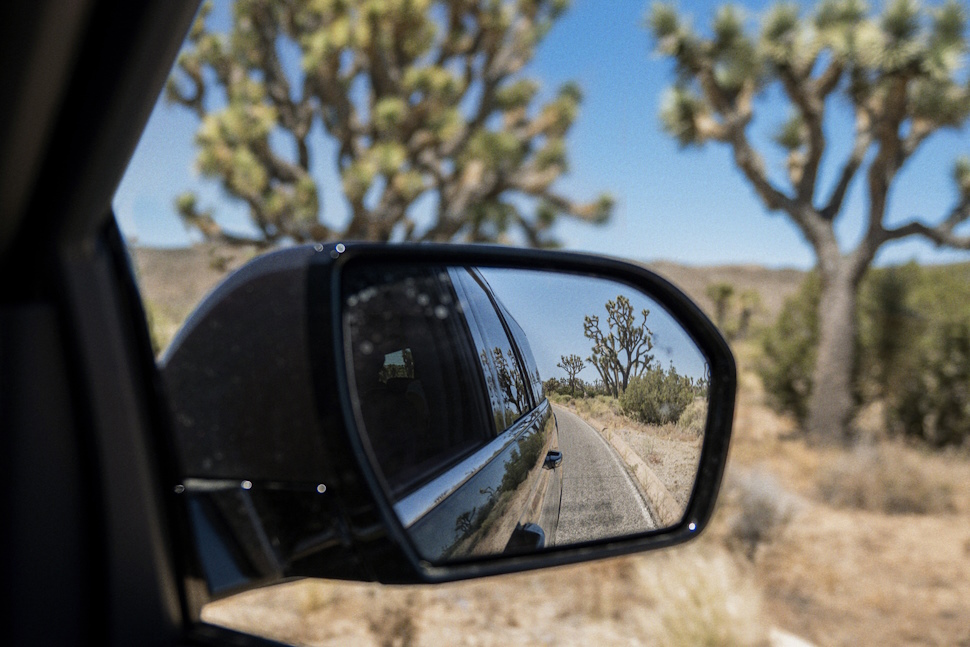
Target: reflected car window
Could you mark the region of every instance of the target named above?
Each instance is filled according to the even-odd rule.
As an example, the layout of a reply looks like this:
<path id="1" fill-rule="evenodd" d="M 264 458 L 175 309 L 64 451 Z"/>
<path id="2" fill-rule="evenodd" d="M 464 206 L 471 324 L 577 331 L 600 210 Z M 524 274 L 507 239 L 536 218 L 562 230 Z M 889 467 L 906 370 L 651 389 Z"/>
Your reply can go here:
<path id="1" fill-rule="evenodd" d="M 531 388 L 535 402 L 541 402 L 545 397 L 540 374 L 530 345 L 527 336 L 519 324 L 501 301 L 497 300 L 500 309 L 519 351 L 519 356 L 522 360 Z"/>
<path id="2" fill-rule="evenodd" d="M 468 316 L 477 354 L 488 380 L 494 418 L 498 432 L 507 429 L 530 408 L 528 395 L 519 362 L 492 298 L 486 290 L 484 280 L 465 269 L 451 270 L 461 287 L 461 298 L 468 302 L 464 309 Z"/>
<path id="3" fill-rule="evenodd" d="M 460 311 L 451 279 L 445 270 L 370 268 L 347 273 L 345 323 L 348 340 L 355 340 L 351 353 L 360 414 L 373 451 L 395 496 L 425 481 L 488 440 L 493 434 L 485 423 L 485 390 L 465 319 Z"/>

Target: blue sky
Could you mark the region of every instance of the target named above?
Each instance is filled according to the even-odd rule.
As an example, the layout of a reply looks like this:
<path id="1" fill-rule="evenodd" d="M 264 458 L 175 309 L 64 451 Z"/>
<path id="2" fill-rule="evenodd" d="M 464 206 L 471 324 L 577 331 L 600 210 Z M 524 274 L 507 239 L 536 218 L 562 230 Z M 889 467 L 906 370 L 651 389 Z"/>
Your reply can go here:
<path id="1" fill-rule="evenodd" d="M 715 145 L 684 151 L 660 129 L 657 113 L 662 91 L 673 79 L 671 63 L 652 54 L 650 39 L 642 24 L 648 2 L 624 0 L 575 0 L 541 45 L 526 74 L 540 80 L 546 97 L 564 81 L 577 80 L 586 95 L 579 117 L 568 139 L 570 173 L 560 181 L 561 192 L 580 200 L 591 199 L 606 190 L 618 199 L 613 221 L 601 228 L 562 220 L 555 232 L 566 248 L 644 260 L 664 259 L 695 265 L 738 263 L 807 268 L 813 264 L 813 255 L 795 228 L 780 214 L 768 215 L 731 161 L 728 149 Z M 246 230 L 246 210 L 225 198 L 214 184 L 201 180 L 193 170 L 195 119 L 189 112 L 160 100 L 113 203 L 125 235 L 143 245 L 180 246 L 192 241 L 174 212 L 174 196 L 190 188 L 199 191 L 204 206 L 213 206 L 226 228 Z M 949 173 L 955 157 L 970 154 L 970 128 L 935 135 L 903 170 L 891 194 L 889 223 L 919 218 L 936 221 L 951 208 L 956 196 Z M 940 251 L 921 241 L 905 241 L 885 247 L 877 258 L 879 264 L 917 260 L 923 262 L 970 260 L 968 252 Z M 342 218 L 338 179 L 332 164 L 333 148 L 321 134 L 312 152 L 322 161 L 315 170 L 331 218 Z M 828 127 L 830 144 L 822 177 L 829 180 L 848 145 L 845 112 L 837 103 Z M 865 199 L 857 181 L 839 225 L 840 239 L 847 248 L 860 237 Z M 777 96 L 769 95 L 762 104 L 752 137 L 760 141 L 786 117 Z M 706 25 L 718 2 L 679 3 L 698 25 Z M 770 3 L 746 2 L 752 16 Z M 225 20 L 226 8 L 216 9 L 216 20 Z"/>

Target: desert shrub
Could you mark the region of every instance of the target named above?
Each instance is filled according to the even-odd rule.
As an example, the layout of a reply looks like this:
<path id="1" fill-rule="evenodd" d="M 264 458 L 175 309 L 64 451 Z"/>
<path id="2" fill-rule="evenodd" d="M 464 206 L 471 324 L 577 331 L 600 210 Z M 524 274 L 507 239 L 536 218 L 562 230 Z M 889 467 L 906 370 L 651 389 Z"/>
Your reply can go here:
<path id="1" fill-rule="evenodd" d="M 910 265 L 904 267 L 870 271 L 860 287 L 857 310 L 858 332 L 856 342 L 856 363 L 853 369 L 857 404 L 884 396 L 893 389 L 895 376 L 905 373 L 903 360 L 913 354 L 913 339 L 919 335 L 912 309 L 907 305 L 913 284 L 918 278 L 918 266 Z M 777 410 L 794 415 L 799 422 L 804 422 L 811 390 L 818 340 L 818 311 L 821 295 L 821 283 L 817 273 L 813 272 L 808 275 L 797 293 L 787 300 L 774 325 L 764 331 L 761 339 L 762 353 L 757 369 L 770 399 Z"/>
<path id="2" fill-rule="evenodd" d="M 915 513 L 928 514 L 952 511 L 955 506 L 951 479 L 939 470 L 931 457 L 921 456 L 917 450 L 888 443 L 872 446 L 860 446 L 844 454 L 822 471 L 820 475 L 818 489 L 822 499 L 833 505 L 891 514 Z"/>
<path id="3" fill-rule="evenodd" d="M 871 271 L 860 288 L 858 311 L 859 326 L 857 339 L 856 390 L 860 403 L 874 398 L 890 396 L 898 390 L 901 377 L 907 373 L 912 359 L 917 355 L 913 344 L 920 337 L 923 320 L 911 306 L 913 294 L 919 280 L 919 267 L 913 263 L 903 266 Z"/>
<path id="4" fill-rule="evenodd" d="M 552 377 L 543 382 L 543 390 L 547 395 L 558 394 L 566 394 L 570 393 L 568 380 Z"/>
<path id="5" fill-rule="evenodd" d="M 907 329 L 899 332 L 900 337 L 911 340 L 911 349 L 897 363 L 886 398 L 887 425 L 890 430 L 923 440 L 935 447 L 965 444 L 970 433 L 970 264 L 913 268 L 919 279 L 912 282 L 907 301 L 911 314 Z"/>
<path id="6" fill-rule="evenodd" d="M 547 394 L 551 393 L 568 394 L 573 395 L 572 390 L 568 379 L 552 377 L 543 382 L 543 386 L 544 390 Z M 581 397 L 585 396 L 590 397 L 601 394 L 608 394 L 607 390 L 587 382 L 580 378 L 575 378 L 575 397 Z"/>
<path id="7" fill-rule="evenodd" d="M 159 304 L 149 299 L 145 299 L 143 304 L 153 352 L 158 355 L 168 346 L 178 328 L 179 324 L 169 316 Z"/>
<path id="8" fill-rule="evenodd" d="M 594 412 L 605 413 L 619 414 L 623 411 L 618 400 L 618 399 L 606 394 L 598 394 L 591 399 L 591 404 Z"/>
<path id="9" fill-rule="evenodd" d="M 612 397 L 612 391 L 600 381 L 596 381 L 594 382 L 582 382 L 582 389 L 584 394 L 588 397 L 603 396 L 608 397 Z"/>
<path id="10" fill-rule="evenodd" d="M 568 398 L 568 403 L 572 405 L 581 415 L 597 418 L 620 414 L 621 410 L 617 399 L 609 395 L 600 395 L 583 397 L 569 398 L 569 396 L 559 396 L 562 398 Z"/>
<path id="11" fill-rule="evenodd" d="M 688 377 L 679 375 L 673 366 L 666 370 L 659 366 L 653 366 L 642 375 L 632 378 L 624 392 L 620 395 L 619 402 L 622 412 L 645 424 L 657 424 L 676 423 L 689 404 L 693 401 L 695 392 L 693 381 Z"/>
<path id="12" fill-rule="evenodd" d="M 728 543 L 741 550 L 747 558 L 753 560 L 759 547 L 775 538 L 791 520 L 795 509 L 794 498 L 778 484 L 770 474 L 763 472 L 750 472 L 732 480 L 730 484 L 730 498 L 736 507 L 736 511 L 729 524 Z"/>
<path id="13" fill-rule="evenodd" d="M 702 436 L 706 427 L 708 404 L 707 398 L 701 397 L 695 397 L 691 403 L 687 406 L 681 415 L 677 423 L 680 428 L 689 433 L 698 437 Z"/>
<path id="14" fill-rule="evenodd" d="M 714 305 L 714 317 L 717 327 L 727 334 L 728 316 L 729 311 L 733 303 L 734 295 L 734 287 L 730 283 L 724 282 L 709 284 L 706 289 L 706 295 L 711 300 Z"/>
<path id="15" fill-rule="evenodd" d="M 890 422 L 905 434 L 923 440 L 936 447 L 964 444 L 970 436 L 970 322 L 937 326 L 927 344 L 928 348 L 918 359 L 915 367 L 900 378 L 901 383 L 889 406 Z"/>
<path id="16" fill-rule="evenodd" d="M 793 414 L 800 423 L 807 417 L 807 405 L 812 386 L 812 372 L 815 362 L 818 339 L 818 320 L 817 313 L 821 292 L 821 282 L 816 272 L 806 278 L 798 292 L 786 301 L 774 326 L 767 328 L 762 335 L 762 358 L 757 364 L 757 370 L 772 403 L 779 411 Z"/>
<path id="17" fill-rule="evenodd" d="M 731 338 L 735 340 L 740 340 L 747 339 L 753 328 L 753 319 L 764 311 L 761 295 L 757 290 L 751 289 L 742 291 L 739 297 L 737 320 Z"/>
<path id="18" fill-rule="evenodd" d="M 856 363 L 853 367 L 854 393 L 858 406 L 882 401 L 887 416 L 886 429 L 920 438 L 936 446 L 962 443 L 970 432 L 970 292 L 970 264 L 927 268 L 911 264 L 899 267 L 869 270 L 860 287 L 857 311 Z M 800 423 L 805 421 L 818 340 L 817 314 L 821 289 L 817 274 L 809 274 L 799 291 L 786 302 L 774 325 L 762 332 L 761 355 L 756 366 L 771 402 L 778 411 L 793 414 Z"/>
<path id="19" fill-rule="evenodd" d="M 160 330 L 157 308 L 152 300 L 144 299 L 143 305 L 149 332 L 150 340 L 153 352 L 158 355 L 167 342 Z"/>

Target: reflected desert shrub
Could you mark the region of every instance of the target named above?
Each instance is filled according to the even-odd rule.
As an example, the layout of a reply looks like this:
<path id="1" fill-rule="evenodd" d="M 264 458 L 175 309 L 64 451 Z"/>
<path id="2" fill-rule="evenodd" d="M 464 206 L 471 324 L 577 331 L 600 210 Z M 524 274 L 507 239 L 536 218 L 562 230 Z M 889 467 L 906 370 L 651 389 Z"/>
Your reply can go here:
<path id="1" fill-rule="evenodd" d="M 619 403 L 624 413 L 643 423 L 660 425 L 670 423 L 677 423 L 682 413 L 695 398 L 695 385 L 689 377 L 679 375 L 673 366 L 668 371 L 658 366 L 646 371 L 643 375 L 632 378 L 627 387 L 620 396 Z"/>
<path id="2" fill-rule="evenodd" d="M 821 498 L 832 505 L 890 514 L 931 514 L 949 512 L 955 509 L 953 485 L 947 472 L 940 470 L 936 459 L 921 455 L 918 451 L 895 444 L 884 443 L 872 446 L 859 446 L 839 458 L 820 474 L 818 489 Z"/>
<path id="3" fill-rule="evenodd" d="M 143 303 L 147 323 L 153 352 L 158 356 L 168 345 L 173 338 L 179 327 L 180 323 L 169 316 L 165 309 L 156 302 L 146 298 Z"/>
<path id="4" fill-rule="evenodd" d="M 597 415 L 613 414 L 616 415 L 621 415 L 621 407 L 619 402 L 616 398 L 606 395 L 600 394 L 589 400 L 591 412 Z"/>
<path id="5" fill-rule="evenodd" d="M 678 427 L 690 434 L 697 437 L 702 437 L 706 427 L 708 404 L 706 398 L 694 398 L 693 402 L 687 406 L 678 421 Z"/>
<path id="6" fill-rule="evenodd" d="M 553 377 L 542 382 L 543 390 L 547 397 L 553 400 L 553 396 L 561 393 L 565 393 L 569 391 L 563 386 L 565 380 Z"/>
<path id="7" fill-rule="evenodd" d="M 560 404 L 568 405 L 574 408 L 576 412 L 583 416 L 595 418 L 608 418 L 612 415 L 620 415 L 621 411 L 618 401 L 613 397 L 605 395 L 598 395 L 590 397 L 574 397 L 560 395 L 552 398 L 552 401 Z"/>

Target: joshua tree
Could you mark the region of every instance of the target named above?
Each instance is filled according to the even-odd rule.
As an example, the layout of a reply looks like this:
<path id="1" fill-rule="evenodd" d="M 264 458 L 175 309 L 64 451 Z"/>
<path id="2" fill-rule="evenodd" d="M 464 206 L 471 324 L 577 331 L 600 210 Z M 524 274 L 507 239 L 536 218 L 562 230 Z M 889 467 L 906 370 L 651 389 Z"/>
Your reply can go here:
<path id="1" fill-rule="evenodd" d="M 631 378 L 639 375 L 653 362 L 653 356 L 648 352 L 653 349 L 652 333 L 645 324 L 650 311 L 646 309 L 641 310 L 642 322 L 638 324 L 638 320 L 630 301 L 620 294 L 615 300 L 608 301 L 605 306 L 607 313 L 607 333 L 601 330 L 599 316 L 591 315 L 584 317 L 584 335 L 593 342 L 590 357 L 586 359 L 599 373 L 605 385 L 614 397 L 618 397 L 626 388 Z"/>
<path id="2" fill-rule="evenodd" d="M 570 388 L 570 395 L 575 397 L 575 390 L 576 376 L 582 371 L 585 366 L 584 360 L 580 356 L 573 354 L 561 356 L 561 362 L 556 365 L 565 371 L 567 375 Z"/>
<path id="3" fill-rule="evenodd" d="M 762 300 L 759 292 L 752 289 L 742 291 L 739 298 L 739 311 L 737 325 L 733 335 L 738 339 L 746 339 L 750 332 L 752 319 L 762 308 Z"/>
<path id="4" fill-rule="evenodd" d="M 717 325 L 721 330 L 725 330 L 727 325 L 727 317 L 734 294 L 734 288 L 731 284 L 724 282 L 718 282 L 707 286 L 706 290 L 706 294 L 713 303 L 715 308 L 715 321 Z"/>
<path id="5" fill-rule="evenodd" d="M 729 146 L 735 162 L 769 212 L 785 213 L 813 248 L 822 285 L 817 354 L 806 426 L 814 439 L 836 440 L 844 438 L 852 406 L 851 380 L 854 348 L 856 299 L 861 279 L 884 244 L 907 237 L 921 237 L 939 245 L 970 249 L 970 235 L 960 235 L 957 228 L 970 218 L 970 160 L 962 158 L 955 163 L 956 197 L 952 210 L 944 214 L 918 214 L 920 219 L 896 226 L 886 224 L 888 196 L 899 171 L 927 139 L 942 129 L 963 127 L 970 113 L 970 90 L 965 63 L 967 47 L 965 10 L 954 0 L 937 9 L 924 10 L 913 0 L 891 0 L 880 14 L 872 14 L 861 0 L 824 0 L 807 16 L 794 4 L 777 4 L 762 17 L 757 33 L 748 28 L 739 9 L 725 5 L 716 14 L 709 37 L 699 34 L 668 5 L 654 4 L 648 18 L 658 51 L 676 63 L 677 80 L 662 102 L 661 117 L 665 130 L 685 146 L 719 142 Z M 748 134 L 760 98 L 778 88 L 790 104 L 790 117 L 773 139 L 787 156 L 784 181 L 767 167 Z M 836 224 L 844 211 L 845 199 L 857 177 L 863 183 L 868 202 L 863 237 L 854 249 L 842 251 L 836 238 Z M 836 101 L 851 107 L 855 125 L 836 135 L 837 123 L 827 118 Z M 844 137 L 852 141 L 851 149 L 841 161 L 825 151 L 828 136 Z M 823 158 L 833 171 L 834 183 L 823 182 Z"/>
<path id="6" fill-rule="evenodd" d="M 607 220 L 613 203 L 607 195 L 587 204 L 575 203 L 554 188 L 555 181 L 567 170 L 565 138 L 577 115 L 582 95 L 575 84 L 567 83 L 547 103 L 538 102 L 539 84 L 520 73 L 565 7 L 565 0 L 522 0 L 515 2 L 484 0 L 235 0 L 228 29 L 220 30 L 209 17 L 210 4 L 204 5 L 167 87 L 167 98 L 194 111 L 200 121 L 196 136 L 198 170 L 247 206 L 256 236 L 228 232 L 192 192 L 178 197 L 177 210 L 186 223 L 214 241 L 270 245 L 282 239 L 305 241 L 335 238 L 383 240 L 499 241 L 516 229 L 528 245 L 554 245 L 549 229 L 561 214 L 597 224 Z M 351 217 L 340 225 L 322 203 L 321 180 L 330 165 L 335 165 Z"/>

